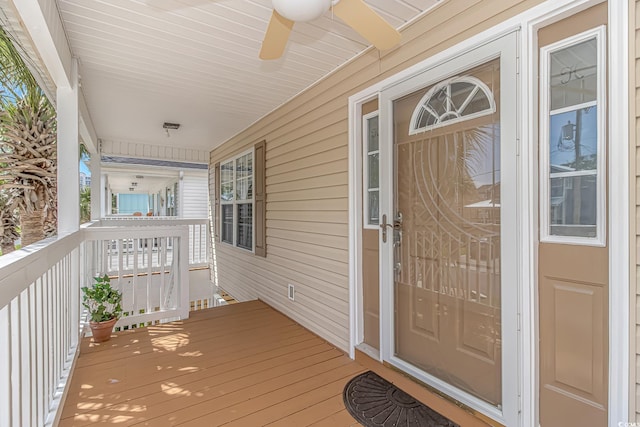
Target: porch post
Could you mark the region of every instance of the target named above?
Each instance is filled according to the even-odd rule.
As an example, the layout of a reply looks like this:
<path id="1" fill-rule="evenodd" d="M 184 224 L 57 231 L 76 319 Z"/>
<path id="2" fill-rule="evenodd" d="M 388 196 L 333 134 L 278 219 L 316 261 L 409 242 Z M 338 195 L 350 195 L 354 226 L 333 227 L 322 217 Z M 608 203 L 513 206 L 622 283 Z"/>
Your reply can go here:
<path id="1" fill-rule="evenodd" d="M 103 217 L 112 214 L 112 194 L 109 182 L 108 175 L 104 174 L 101 177 L 101 186 L 104 190 L 102 204 L 103 202 L 103 209 L 102 213 Z"/>
<path id="2" fill-rule="evenodd" d="M 97 220 L 104 216 L 103 205 L 104 196 L 102 194 L 102 189 L 104 188 L 103 179 L 101 171 L 101 165 L 100 152 L 92 153 L 90 161 L 91 181 L 91 220 Z"/>
<path id="3" fill-rule="evenodd" d="M 57 181 L 58 197 L 58 237 L 79 230 L 79 103 L 78 80 L 78 68 L 77 59 L 73 58 L 71 66 L 71 79 L 69 86 L 59 86 L 57 92 L 57 103 L 58 137 L 57 142 L 58 164 Z"/>
<path id="4" fill-rule="evenodd" d="M 80 217 L 79 206 L 79 104 L 78 77 L 78 67 L 77 60 L 73 57 L 71 65 L 70 86 L 59 86 L 57 90 L 57 144 L 58 166 L 57 176 L 58 214 L 58 237 L 69 234 L 79 230 Z M 70 318 L 72 330 L 71 339 L 72 349 L 77 346 L 79 338 L 74 326 L 80 323 L 79 289 L 80 273 L 79 251 L 77 248 L 71 253 L 70 278 L 72 293 L 70 312 Z"/>
<path id="5" fill-rule="evenodd" d="M 184 218 L 184 204 L 185 200 L 184 193 L 184 171 L 180 169 L 179 173 L 178 190 L 178 197 L 176 198 L 177 210 L 176 215 L 177 213 L 178 218 Z"/>

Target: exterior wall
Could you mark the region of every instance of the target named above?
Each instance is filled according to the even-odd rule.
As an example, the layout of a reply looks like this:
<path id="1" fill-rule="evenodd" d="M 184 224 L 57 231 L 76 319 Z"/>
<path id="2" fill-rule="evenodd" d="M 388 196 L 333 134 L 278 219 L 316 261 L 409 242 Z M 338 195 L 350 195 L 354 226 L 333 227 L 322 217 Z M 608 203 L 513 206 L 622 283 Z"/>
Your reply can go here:
<path id="1" fill-rule="evenodd" d="M 208 184 L 206 174 L 200 174 L 196 175 L 185 172 L 182 183 L 180 199 L 181 203 L 180 208 L 180 216 L 184 218 L 207 218 L 208 212 Z"/>
<path id="2" fill-rule="evenodd" d="M 213 165 L 266 139 L 267 257 L 261 258 L 221 243 L 214 242 L 214 265 L 212 269 L 217 284 L 239 300 L 260 298 L 343 350 L 349 346 L 348 210 L 348 97 L 371 85 L 478 33 L 541 2 L 537 0 L 451 0 L 442 2 L 419 20 L 404 29 L 402 46 L 384 53 L 369 50 L 297 96 L 212 152 L 210 158 L 210 193 L 215 189 Z M 296 285 L 295 303 L 287 299 L 288 283 Z"/>

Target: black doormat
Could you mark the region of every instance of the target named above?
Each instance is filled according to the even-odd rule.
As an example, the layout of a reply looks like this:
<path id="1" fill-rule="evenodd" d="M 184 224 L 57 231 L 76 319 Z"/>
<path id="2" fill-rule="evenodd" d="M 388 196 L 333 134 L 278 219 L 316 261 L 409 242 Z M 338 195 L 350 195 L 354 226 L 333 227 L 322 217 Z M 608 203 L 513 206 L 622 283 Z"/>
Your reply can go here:
<path id="1" fill-rule="evenodd" d="M 451 421 L 398 388 L 372 371 L 368 371 L 351 379 L 345 387 L 343 394 L 344 403 L 350 414 L 359 422 L 366 427 L 459 427 L 459 425 Z"/>

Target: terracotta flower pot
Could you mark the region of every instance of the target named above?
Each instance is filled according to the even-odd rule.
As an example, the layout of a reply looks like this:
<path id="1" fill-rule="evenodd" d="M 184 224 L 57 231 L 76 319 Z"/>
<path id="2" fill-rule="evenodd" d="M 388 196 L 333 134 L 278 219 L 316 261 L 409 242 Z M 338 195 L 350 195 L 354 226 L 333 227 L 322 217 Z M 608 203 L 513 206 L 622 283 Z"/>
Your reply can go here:
<path id="1" fill-rule="evenodd" d="M 95 322 L 91 321 L 89 322 L 93 337 L 93 341 L 98 343 L 107 341 L 110 339 L 113 328 L 118 319 L 116 318 L 110 320 L 102 322 Z"/>

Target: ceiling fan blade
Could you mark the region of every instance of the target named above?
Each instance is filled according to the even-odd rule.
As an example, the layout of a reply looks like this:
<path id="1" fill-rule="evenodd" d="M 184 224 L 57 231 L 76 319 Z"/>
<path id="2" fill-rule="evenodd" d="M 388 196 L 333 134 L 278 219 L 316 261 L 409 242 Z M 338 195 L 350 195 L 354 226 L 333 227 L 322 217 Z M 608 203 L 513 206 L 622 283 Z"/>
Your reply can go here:
<path id="1" fill-rule="evenodd" d="M 283 17 L 274 10 L 271 17 L 262 45 L 259 57 L 264 60 L 276 59 L 282 56 L 288 40 L 289 36 L 295 22 Z"/>
<path id="2" fill-rule="evenodd" d="M 381 50 L 386 50 L 396 45 L 400 42 L 401 36 L 398 31 L 361 0 L 340 0 L 333 8 L 333 12 L 346 23 L 362 36 L 370 42 L 377 48 Z"/>

